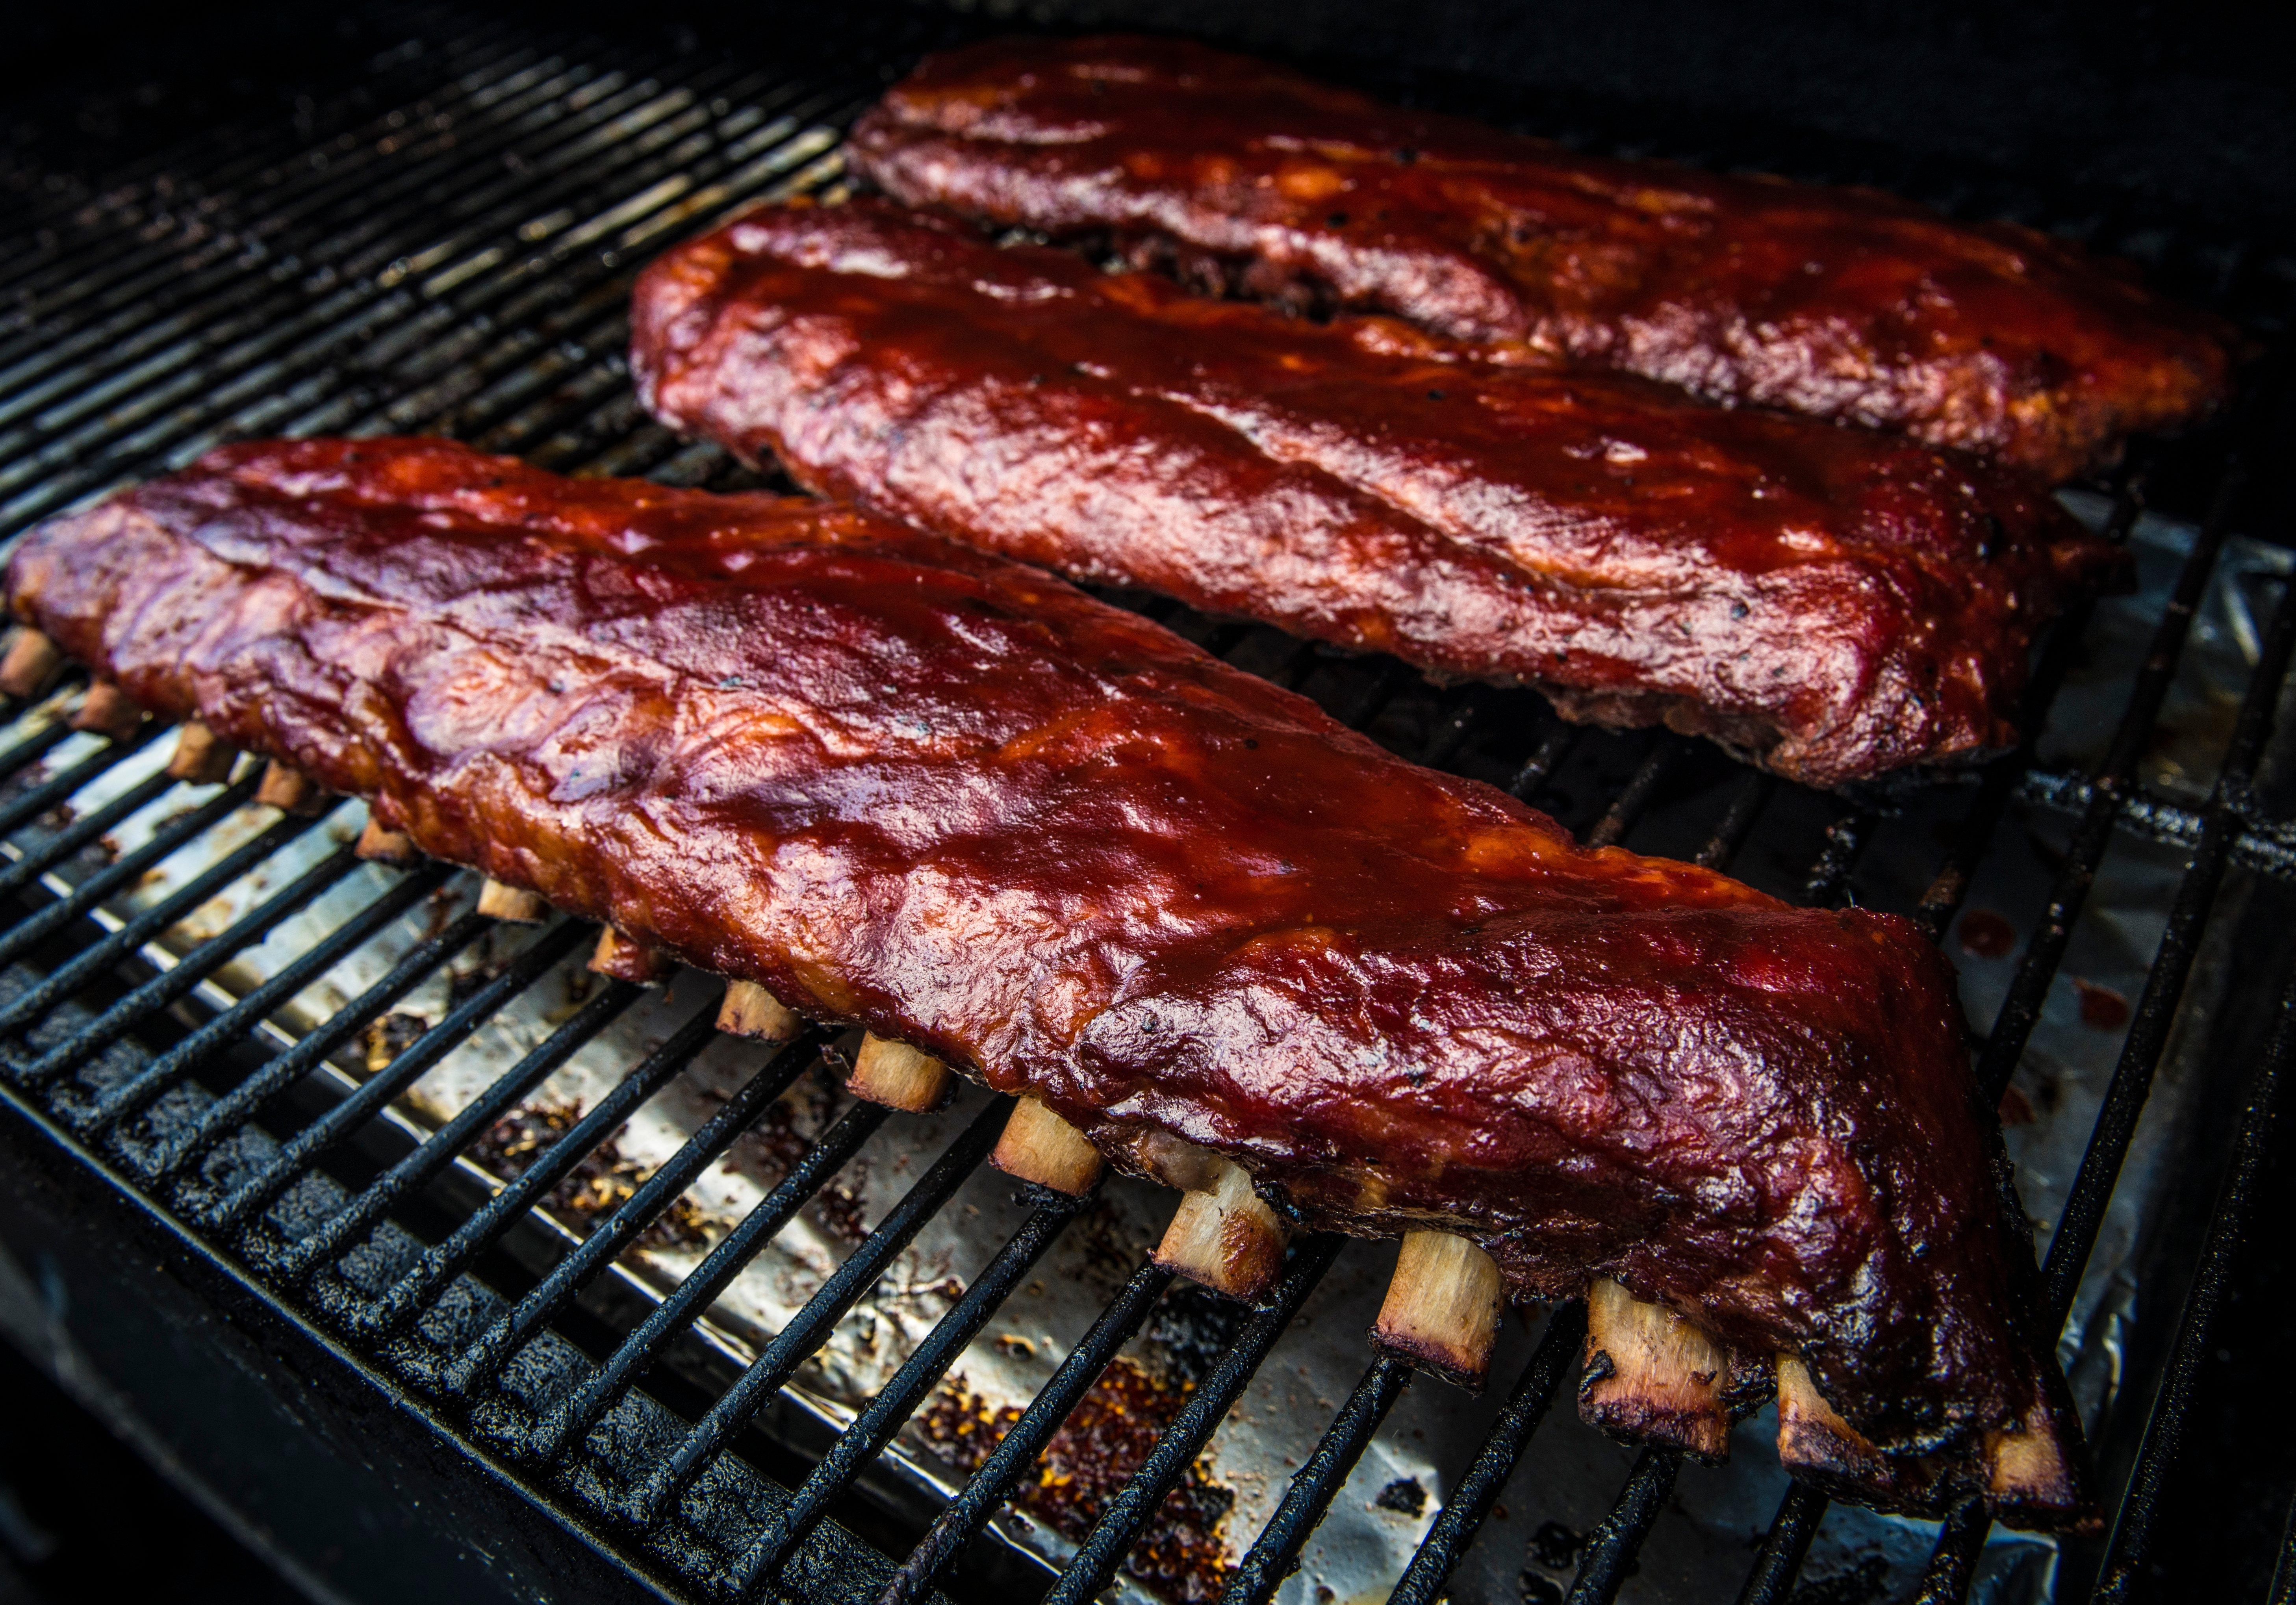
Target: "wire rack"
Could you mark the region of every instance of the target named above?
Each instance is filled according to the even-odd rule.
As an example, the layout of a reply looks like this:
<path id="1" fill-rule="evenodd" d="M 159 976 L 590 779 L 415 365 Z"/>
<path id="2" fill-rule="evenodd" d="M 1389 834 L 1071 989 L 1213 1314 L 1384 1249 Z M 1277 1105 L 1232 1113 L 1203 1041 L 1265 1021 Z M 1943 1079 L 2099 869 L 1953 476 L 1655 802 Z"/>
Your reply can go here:
<path id="1" fill-rule="evenodd" d="M 569 921 L 546 927 L 387 1064 L 309 1106 L 309 1076 L 490 930 L 463 915 L 422 943 L 334 1017 L 299 1036 L 264 1035 L 286 999 L 439 890 L 453 872 L 441 865 L 398 877 L 260 987 L 216 1000 L 207 985 L 237 957 L 361 867 L 348 849 L 324 853 L 225 930 L 174 952 L 157 945 L 191 911 L 327 824 L 282 815 L 155 906 L 124 913 L 121 894 L 251 801 L 251 776 L 209 795 L 159 776 L 75 815 L 73 799 L 157 737 L 151 728 L 55 767 L 61 717 L 0 755 L 2 1094 L 25 1121 L 176 1224 L 231 1273 L 415 1401 L 449 1438 L 639 1580 L 674 1597 L 922 1599 L 950 1576 L 1107 1363 L 1167 1293 L 1168 1273 L 1142 1263 L 984 1463 L 904 1553 L 831 1518 L 1083 1205 L 1047 1191 L 883 1388 L 824 1449 L 798 1462 L 758 1447 L 758 1415 L 922 1226 L 983 1163 L 1007 1107 L 995 1101 L 925 1168 L 908 1193 L 732 1381 L 676 1409 L 651 1397 L 655 1369 L 718 1294 L 891 1116 L 862 1105 L 834 1124 L 684 1282 L 586 1353 L 556 1337 L 585 1291 L 826 1045 L 818 1032 L 771 1054 L 674 1157 L 545 1269 L 502 1273 L 502 1253 L 548 1193 L 709 1040 L 714 1002 L 634 1063 L 616 1088 L 491 1196 L 446 1219 L 422 1201 L 489 1125 L 628 1009 L 641 989 L 603 987 L 459 1116 L 387 1151 L 357 1157 L 395 1100 L 590 934 Z M 758 200 L 840 182 L 838 130 L 947 23 L 893 31 L 788 60 L 652 53 L 441 12 L 378 13 L 406 42 L 377 54 L 364 82 L 386 111 L 218 128 L 83 187 L 51 185 L 0 257 L 0 534 L 231 438 L 283 433 L 439 432 L 568 471 L 733 488 L 756 482 L 716 449 L 682 441 L 639 411 L 625 373 L 625 301 L 632 274 L 652 252 Z M 1906 911 L 1941 938 L 2013 802 L 2057 811 L 2070 834 L 2046 910 L 1975 1063 L 1988 1101 L 2010 1085 L 2106 852 L 2128 833 L 2187 856 L 2165 932 L 2039 1278 L 2060 1317 L 2070 1307 L 2214 908 L 2228 874 L 2296 872 L 2296 835 L 2254 800 L 2296 629 L 2284 598 L 2272 618 L 2203 805 L 2150 795 L 2137 783 L 2202 598 L 2268 436 L 2270 373 L 2224 435 L 2176 471 L 2213 481 L 2107 750 L 2091 769 L 2042 772 L 2029 749 L 1930 804 L 1943 822 L 1929 885 Z M 1856 893 L 1865 850 L 1894 804 L 1820 798 L 1669 735 L 1611 734 L 1564 725 L 1529 693 L 1428 687 L 1398 665 L 1345 658 L 1132 600 L 1217 649 L 1314 694 L 1341 718 L 1436 766 L 1498 766 L 1514 794 L 1549 807 L 1597 843 L 1630 840 L 1653 804 L 1700 821 L 1695 856 L 1728 867 L 1755 839 L 1804 842 L 1800 894 L 1817 905 Z M 2269 1048 L 2240 1068 L 2243 1113 L 2163 1380 L 2119 1494 L 2095 1597 L 2120 1599 L 2142 1570 L 2153 1515 L 2267 1152 L 2278 1085 L 2296 1052 L 2296 987 L 2279 998 Z M 1295 1244 L 1279 1284 L 1243 1321 L 1127 1486 L 1047 1589 L 1063 1605 L 1100 1595 L 1345 1246 L 1331 1237 Z M 1398 1605 L 1432 1605 L 1575 1372 L 1585 1315 L 1574 1304 L 1549 1314 L 1488 1434 L 1396 1585 Z M 1265 1602 L 1412 1380 L 1402 1365 L 1375 1358 L 1231 1574 L 1225 1598 Z M 2090 214 L 2080 232 L 2268 326 L 2274 265 Z M 1580 1554 L 1570 1599 L 1611 1600 L 1666 1513 L 1677 1452 L 1642 1454 Z M 1743 1578 L 1716 1579 L 1747 1602 L 1786 1600 L 1826 1505 L 1798 1485 L 1778 1508 Z M 1943 1523 L 1919 1598 L 1964 1598 L 1988 1521 L 1974 1506 Z M 1964 210 L 2064 221 L 1972 186 L 1865 172 Z M 2084 643 L 2088 611 L 2063 620 L 2041 657 L 2032 730 Z M 76 879 L 88 846 L 134 815 L 164 820 L 144 845 Z M 2104 487 L 2124 538 L 2146 503 L 2146 459 Z"/>

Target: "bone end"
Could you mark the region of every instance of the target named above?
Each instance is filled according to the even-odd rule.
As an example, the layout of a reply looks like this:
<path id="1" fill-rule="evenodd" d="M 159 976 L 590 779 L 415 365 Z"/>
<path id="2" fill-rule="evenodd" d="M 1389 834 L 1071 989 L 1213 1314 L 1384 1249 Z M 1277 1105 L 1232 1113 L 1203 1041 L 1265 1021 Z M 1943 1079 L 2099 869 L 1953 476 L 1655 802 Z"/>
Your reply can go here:
<path id="1" fill-rule="evenodd" d="M 1156 1252 L 1156 1263 L 1212 1290 L 1240 1299 L 1254 1298 L 1273 1282 L 1281 1267 L 1287 1232 L 1269 1205 L 1254 1191 L 1250 1174 L 1230 1159 L 1202 1150 L 1199 1174 L 1192 1179 Z"/>
<path id="2" fill-rule="evenodd" d="M 180 726 L 167 773 L 173 780 L 196 785 L 219 784 L 228 780 L 238 753 L 201 721 L 191 720 Z"/>
<path id="3" fill-rule="evenodd" d="M 1588 1289 L 1586 1368 L 1579 1395 L 1581 1418 L 1612 1437 L 1634 1442 L 1668 1444 L 1712 1463 L 1726 1458 L 1731 1420 L 1724 1396 L 1732 1381 L 1729 1355 L 1714 1339 L 1664 1306 L 1637 1300 L 1620 1282 L 1598 1277 Z"/>
<path id="4" fill-rule="evenodd" d="M 1988 1476 L 1987 1503 L 1997 1515 L 2013 1517 L 2025 1513 L 2057 1520 L 2085 1504 L 2084 1495 L 2046 1402 L 2036 1402 L 2015 1429 L 1988 1432 L 1982 1445 Z"/>
<path id="5" fill-rule="evenodd" d="M 286 813 L 308 815 L 322 812 L 326 799 L 324 792 L 308 775 L 276 759 L 268 764 L 254 798 L 257 803 L 275 807 Z"/>
<path id="6" fill-rule="evenodd" d="M 1886 1457 L 1822 1396 L 1805 1363 L 1798 1355 L 1781 1354 L 1776 1361 L 1779 1458 L 1784 1467 L 1793 1476 L 1817 1487 L 1886 1506 L 1918 1504 L 1924 1480 L 1915 1466 Z"/>
<path id="7" fill-rule="evenodd" d="M 792 1040 L 802 1030 L 802 1020 L 758 982 L 736 979 L 728 984 L 716 1023 L 718 1030 L 734 1036 L 775 1042 Z"/>
<path id="8" fill-rule="evenodd" d="M 941 1061 L 907 1044 L 868 1034 L 857 1056 L 846 1088 L 858 1098 L 906 1112 L 924 1114 L 940 1106 L 949 1088 L 952 1075 Z"/>
<path id="9" fill-rule="evenodd" d="M 644 986 L 657 985 L 668 978 L 676 963 L 666 950 L 635 942 L 609 926 L 602 929 L 587 968 L 594 972 L 613 979 Z"/>
<path id="10" fill-rule="evenodd" d="M 1504 1298 L 1503 1280 L 1496 1262 L 1480 1246 L 1456 1233 L 1423 1229 L 1405 1233 L 1398 1265 L 1371 1335 L 1375 1349 L 1478 1392 L 1486 1381 Z"/>
<path id="11" fill-rule="evenodd" d="M 489 877 L 483 883 L 477 906 L 480 914 L 507 923 L 537 924 L 547 918 L 547 904 L 539 895 L 527 889 L 512 887 Z"/>
<path id="12" fill-rule="evenodd" d="M 1104 1168 L 1104 1159 L 1082 1132 L 1034 1098 L 1021 1097 L 1009 1118 L 990 1161 L 996 1167 L 1021 1180 L 1035 1183 L 1071 1196 L 1082 1196 L 1098 1181 Z"/>
<path id="13" fill-rule="evenodd" d="M 423 856 L 408 835 L 385 827 L 376 819 L 369 817 L 353 849 L 360 858 L 402 867 L 410 867 L 421 862 Z"/>
<path id="14" fill-rule="evenodd" d="M 24 626 L 12 633 L 4 654 L 0 654 L 0 692 L 22 700 L 31 700 L 43 692 L 61 671 L 64 658 L 55 643 L 43 633 Z"/>
<path id="15" fill-rule="evenodd" d="M 70 723 L 72 729 L 105 736 L 114 741 L 126 741 L 134 736 L 142 725 L 144 712 L 121 688 L 109 681 L 99 680 L 92 683 Z"/>

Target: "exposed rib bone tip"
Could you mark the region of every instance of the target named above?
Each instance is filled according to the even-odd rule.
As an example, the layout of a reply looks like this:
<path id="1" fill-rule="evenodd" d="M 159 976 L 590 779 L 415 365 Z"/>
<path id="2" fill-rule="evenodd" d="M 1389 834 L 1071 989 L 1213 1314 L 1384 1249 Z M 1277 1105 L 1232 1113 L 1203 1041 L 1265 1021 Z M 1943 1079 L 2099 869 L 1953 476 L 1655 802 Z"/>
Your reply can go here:
<path id="1" fill-rule="evenodd" d="M 922 1114 L 940 1106 L 950 1085 L 951 1073 L 940 1060 L 906 1044 L 868 1034 L 857 1058 L 846 1088 L 858 1098 L 906 1112 Z"/>
<path id="2" fill-rule="evenodd" d="M 1405 1233 L 1397 1266 L 1371 1335 L 1374 1348 L 1471 1389 L 1480 1390 L 1485 1382 L 1504 1300 L 1504 1282 L 1496 1261 L 1480 1246 L 1456 1233 L 1423 1229 Z"/>
<path id="3" fill-rule="evenodd" d="M 144 710 L 116 684 L 107 680 L 93 681 L 70 721 L 72 729 L 103 735 L 118 741 L 132 738 L 143 723 Z"/>
<path id="4" fill-rule="evenodd" d="M 1597 1278 L 1588 1289 L 1586 1368 L 1578 1397 L 1582 1419 L 1610 1435 L 1634 1442 L 1669 1444 L 1711 1462 L 1726 1458 L 1731 1419 L 1723 1397 L 1731 1380 L 1729 1356 L 1722 1344 L 1664 1306 L 1640 1301 L 1613 1279 Z"/>
<path id="5" fill-rule="evenodd" d="M 1997 1511 L 2011 1513 L 2026 1509 L 2062 1511 L 2080 1505 L 2081 1494 L 2046 1404 L 2037 1402 L 2014 1430 L 1995 1430 L 1985 1435 L 1983 1451 L 1988 1474 L 1987 1503 Z"/>
<path id="6" fill-rule="evenodd" d="M 293 766 L 275 759 L 267 766 L 254 798 L 257 803 L 273 807 L 291 814 L 312 814 L 321 811 L 326 800 L 324 791 L 312 780 Z"/>
<path id="7" fill-rule="evenodd" d="M 173 780 L 196 785 L 219 784 L 228 780 L 238 754 L 201 721 L 191 720 L 180 726 L 167 773 Z"/>
<path id="8" fill-rule="evenodd" d="M 1019 1100 L 991 1156 L 991 1164 L 1010 1175 L 1074 1196 L 1085 1193 L 1098 1180 L 1105 1167 L 1103 1159 L 1084 1133 L 1035 1099 L 1024 1096 Z"/>
<path id="9" fill-rule="evenodd" d="M 364 859 L 405 867 L 418 864 L 423 856 L 408 835 L 384 826 L 372 815 L 364 826 L 354 849 L 357 856 Z"/>
<path id="10" fill-rule="evenodd" d="M 675 962 L 664 949 L 637 943 L 609 926 L 603 929 L 587 967 L 591 971 L 614 979 L 646 986 L 656 985 L 666 979 L 675 967 Z"/>
<path id="11" fill-rule="evenodd" d="M 1780 1354 L 1776 1362 L 1779 1460 L 1789 1472 L 1819 1487 L 1870 1497 L 1904 1484 L 1907 1472 L 1890 1461 L 1822 1396 L 1805 1363 L 1796 1355 Z"/>
<path id="12" fill-rule="evenodd" d="M 800 1018 L 758 982 L 736 979 L 727 985 L 716 1023 L 718 1030 L 734 1036 L 775 1042 L 792 1040 L 803 1029 Z"/>
<path id="13" fill-rule="evenodd" d="M 1214 1290 L 1242 1299 L 1255 1298 L 1273 1282 L 1281 1266 L 1288 1233 L 1268 1203 L 1256 1193 L 1249 1171 L 1224 1156 L 1190 1144 L 1169 1144 L 1162 1170 L 1165 1179 L 1185 1187 L 1184 1197 L 1158 1247 L 1156 1263 Z"/>
<path id="14" fill-rule="evenodd" d="M 477 906 L 480 914 L 507 923 L 537 924 L 546 920 L 548 906 L 545 899 L 532 891 L 510 886 L 488 876 L 483 883 Z"/>
<path id="15" fill-rule="evenodd" d="M 4 654 L 0 654 L 0 691 L 18 699 L 31 700 L 45 691 L 63 666 L 63 655 L 53 641 L 40 631 L 20 626 L 11 636 Z"/>

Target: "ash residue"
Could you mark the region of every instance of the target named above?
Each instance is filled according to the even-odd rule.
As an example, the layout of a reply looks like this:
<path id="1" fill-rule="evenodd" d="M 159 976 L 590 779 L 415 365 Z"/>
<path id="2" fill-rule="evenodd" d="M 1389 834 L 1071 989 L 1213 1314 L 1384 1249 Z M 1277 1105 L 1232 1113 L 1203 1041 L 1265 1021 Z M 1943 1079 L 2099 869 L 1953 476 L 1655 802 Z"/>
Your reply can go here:
<path id="1" fill-rule="evenodd" d="M 1423 1514 L 1427 1503 L 1427 1491 L 1415 1478 L 1405 1478 L 1392 1481 L 1381 1489 L 1372 1502 L 1376 1508 L 1398 1513 L 1414 1519 Z"/>

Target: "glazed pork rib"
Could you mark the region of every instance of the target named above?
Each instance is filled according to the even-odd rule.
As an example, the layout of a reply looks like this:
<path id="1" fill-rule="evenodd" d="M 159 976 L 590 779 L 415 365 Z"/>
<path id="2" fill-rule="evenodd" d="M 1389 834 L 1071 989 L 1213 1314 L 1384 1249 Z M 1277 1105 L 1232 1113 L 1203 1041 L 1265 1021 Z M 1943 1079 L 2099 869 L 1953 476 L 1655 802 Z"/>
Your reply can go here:
<path id="1" fill-rule="evenodd" d="M 1251 305 L 1193 298 L 1154 274 L 1103 274 L 1068 250 L 991 245 L 964 227 L 877 201 L 766 209 L 674 251 L 648 268 L 636 292 L 632 360 L 647 405 L 674 427 L 710 436 L 753 462 L 775 453 L 805 484 L 972 545 L 1089 579 L 1134 585 L 1354 649 L 1387 651 L 1439 676 L 1537 684 L 1571 718 L 1704 733 L 1787 776 L 1828 787 L 1914 766 L 1952 766 L 2013 745 L 2030 643 L 2067 592 L 2117 574 L 2120 559 L 2038 492 L 1964 457 L 1780 414 L 1714 409 L 1631 377 L 1490 368 L 1387 318 L 1349 318 L 1319 327 Z"/>
<path id="2" fill-rule="evenodd" d="M 1666 163 L 1590 157 L 1456 119 L 1404 111 L 1273 66 L 1178 39 L 996 40 L 930 59 L 859 122 L 848 146 L 854 168 L 896 198 L 1066 238 L 1107 239 L 1137 261 L 1173 264 L 1204 286 L 1280 299 L 1382 310 L 1518 358 L 1555 357 L 1661 380 L 1718 402 L 1775 405 L 1987 454 L 2059 481 L 2112 457 L 2128 433 L 2181 427 L 2212 411 L 2228 388 L 2234 333 L 2214 318 L 2162 301 L 2112 263 L 2011 224 L 1961 224 L 1881 193 L 1717 176 Z"/>
<path id="3" fill-rule="evenodd" d="M 243 445 L 29 534 L 6 575 L 12 613 L 134 702 L 370 802 L 377 833 L 611 924 L 619 943 L 723 974 L 822 1020 L 859 1024 L 988 1082 L 1125 1168 L 1193 1186 L 1189 1168 L 1240 1167 L 1246 1195 L 1298 1224 L 1488 1251 L 1514 1294 L 1554 1299 L 1596 1289 L 1603 1380 L 1637 1372 L 1633 1331 L 1672 1322 L 1800 1382 L 1836 1453 L 1808 1461 L 1866 1497 L 1920 1507 L 1979 1486 L 2012 1519 L 2056 1524 L 2082 1513 L 2047 1338 L 2028 1330 L 1947 963 L 1909 923 L 1883 914 L 1797 909 L 1699 867 L 1575 846 L 1554 823 L 1486 785 L 1408 766 L 1286 693 L 1054 578 L 837 505 L 559 478 L 441 442 L 365 440 Z M 1665 1422 L 1606 1395 L 1597 1419 L 1644 1431 Z"/>

